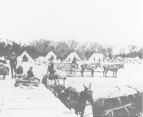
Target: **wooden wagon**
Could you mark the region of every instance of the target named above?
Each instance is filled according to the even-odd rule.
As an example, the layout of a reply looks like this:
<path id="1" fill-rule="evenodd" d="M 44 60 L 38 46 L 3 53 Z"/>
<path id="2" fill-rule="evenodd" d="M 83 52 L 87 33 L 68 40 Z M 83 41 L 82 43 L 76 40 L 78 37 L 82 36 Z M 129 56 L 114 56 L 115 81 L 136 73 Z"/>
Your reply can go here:
<path id="1" fill-rule="evenodd" d="M 67 75 L 67 76 L 71 77 L 76 75 L 76 70 L 78 66 L 78 64 L 72 63 L 54 63 L 56 69 L 63 71 L 66 71 Z"/>
<path id="2" fill-rule="evenodd" d="M 28 77 L 24 75 L 17 75 L 16 79 L 15 80 L 15 87 L 22 86 L 37 86 L 38 87 L 40 83 L 40 80 L 39 79 L 34 77 L 30 78 L 26 78 Z"/>

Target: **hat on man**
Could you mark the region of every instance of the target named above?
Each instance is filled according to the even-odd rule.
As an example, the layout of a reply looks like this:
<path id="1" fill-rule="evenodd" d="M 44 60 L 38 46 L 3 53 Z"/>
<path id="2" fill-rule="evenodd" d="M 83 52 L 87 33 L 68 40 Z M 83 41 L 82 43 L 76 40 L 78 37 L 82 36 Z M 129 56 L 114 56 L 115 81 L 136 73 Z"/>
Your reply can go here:
<path id="1" fill-rule="evenodd" d="M 30 69 L 34 69 L 33 68 L 31 65 Z"/>

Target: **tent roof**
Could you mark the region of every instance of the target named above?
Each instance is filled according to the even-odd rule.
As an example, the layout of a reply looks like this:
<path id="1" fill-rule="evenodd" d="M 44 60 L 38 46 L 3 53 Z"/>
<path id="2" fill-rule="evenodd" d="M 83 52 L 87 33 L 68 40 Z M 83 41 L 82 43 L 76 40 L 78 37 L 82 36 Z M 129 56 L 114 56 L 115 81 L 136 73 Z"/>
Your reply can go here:
<path id="1" fill-rule="evenodd" d="M 20 55 L 21 58 L 25 56 L 24 55 L 31 61 L 33 60 L 29 54 L 25 51 Z"/>
<path id="2" fill-rule="evenodd" d="M 69 54 L 67 58 L 66 57 L 65 61 L 73 62 L 71 61 L 75 58 L 74 57 L 79 61 L 81 61 L 80 57 L 78 56 L 76 52 L 72 52 L 74 53 Z"/>
<path id="3" fill-rule="evenodd" d="M 94 60 L 94 57 L 95 59 L 99 58 L 103 59 L 104 57 L 104 55 L 100 53 L 93 53 L 91 57 L 87 60 L 92 61 Z"/>
<path id="4" fill-rule="evenodd" d="M 57 58 L 55 54 L 54 54 L 52 51 L 48 53 L 45 57 L 46 60 L 49 60 L 53 55 L 54 60 L 58 59 Z"/>

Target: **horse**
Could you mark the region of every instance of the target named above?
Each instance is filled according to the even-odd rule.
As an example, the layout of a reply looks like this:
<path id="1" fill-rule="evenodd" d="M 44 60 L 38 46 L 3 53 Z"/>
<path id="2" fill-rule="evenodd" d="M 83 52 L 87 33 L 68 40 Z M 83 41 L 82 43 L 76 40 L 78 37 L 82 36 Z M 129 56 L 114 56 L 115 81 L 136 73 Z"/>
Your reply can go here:
<path id="1" fill-rule="evenodd" d="M 86 104 L 86 100 L 84 99 L 85 97 L 84 93 L 85 94 L 83 91 L 79 92 L 74 88 L 73 87 L 69 87 L 67 88 L 61 92 L 62 96 L 63 96 L 64 100 L 67 100 L 65 102 L 67 107 L 71 110 L 73 108 L 75 110 L 75 114 L 78 115 L 80 115 L 80 117 L 83 117 L 85 108 L 88 104 Z"/>
<path id="2" fill-rule="evenodd" d="M 53 87 L 53 92 L 56 98 L 57 97 L 58 98 L 63 102 L 63 98 L 61 94 L 62 92 L 65 88 L 65 86 L 63 85 L 58 85 L 60 84 L 56 85 Z"/>
<path id="3" fill-rule="evenodd" d="M 69 108 L 69 109 L 74 108 L 75 105 L 71 105 L 74 103 L 71 103 L 70 104 L 69 99 L 72 100 L 77 101 L 79 96 L 79 93 L 75 88 L 71 87 L 66 87 L 68 88 L 64 88 L 66 89 L 61 92 L 62 97 L 66 100 L 66 103 Z"/>
<path id="4" fill-rule="evenodd" d="M 81 63 L 83 64 L 79 65 L 81 69 L 80 73 L 81 71 L 81 76 L 84 77 L 84 73 L 86 69 L 87 70 L 91 71 L 91 77 L 94 77 L 94 70 L 99 67 L 101 68 L 101 64 L 99 63 Z"/>
<path id="5" fill-rule="evenodd" d="M 120 68 L 124 68 L 124 64 L 114 64 L 112 65 L 106 64 L 102 66 L 103 68 L 103 77 L 106 77 L 106 75 L 108 71 L 112 71 L 113 72 L 113 76 L 111 77 L 117 77 L 117 72 Z"/>
<path id="6" fill-rule="evenodd" d="M 124 116 L 128 117 L 132 116 L 135 117 L 138 113 L 136 107 L 137 106 L 133 103 L 129 102 L 129 100 L 125 101 L 127 103 L 121 103 L 122 101 L 123 100 L 119 98 L 121 97 L 110 98 L 112 99 L 107 98 L 103 99 L 104 98 L 100 98 L 96 100 L 94 100 L 92 94 L 93 96 L 93 91 L 91 89 L 91 82 L 89 86 L 90 87 L 86 87 L 84 84 L 84 93 L 85 93 L 84 95 L 86 100 L 91 104 L 92 108 L 93 116 L 96 117 L 115 117 Z M 127 96 L 126 99 L 128 99 Z"/>

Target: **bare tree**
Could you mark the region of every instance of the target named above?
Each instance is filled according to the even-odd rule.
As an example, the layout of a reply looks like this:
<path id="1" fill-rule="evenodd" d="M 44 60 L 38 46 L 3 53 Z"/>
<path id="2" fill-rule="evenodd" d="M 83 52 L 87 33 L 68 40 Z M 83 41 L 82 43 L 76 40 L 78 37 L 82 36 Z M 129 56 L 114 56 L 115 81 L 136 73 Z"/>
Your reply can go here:
<path id="1" fill-rule="evenodd" d="M 78 45 L 79 43 L 76 41 L 72 39 L 68 41 L 68 45 L 70 49 L 70 52 L 74 52 L 77 51 Z"/>

